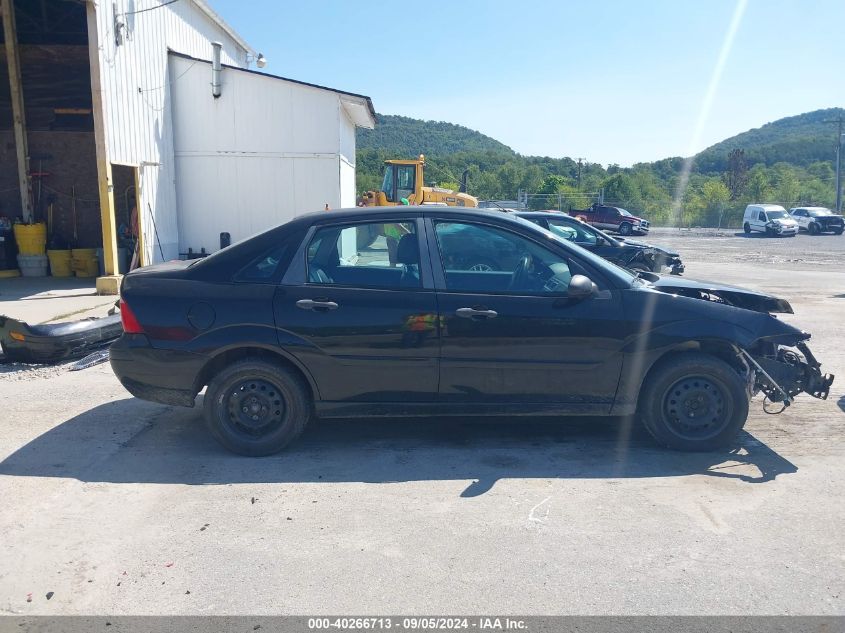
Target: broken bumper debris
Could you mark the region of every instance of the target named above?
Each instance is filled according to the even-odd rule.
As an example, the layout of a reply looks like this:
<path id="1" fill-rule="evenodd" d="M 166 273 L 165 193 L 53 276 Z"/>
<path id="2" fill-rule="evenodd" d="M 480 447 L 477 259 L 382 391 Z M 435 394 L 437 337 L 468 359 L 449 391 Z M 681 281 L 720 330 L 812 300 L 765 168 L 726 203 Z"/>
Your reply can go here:
<path id="1" fill-rule="evenodd" d="M 104 347 L 120 336 L 123 330 L 119 313 L 101 318 L 94 318 L 65 323 L 33 325 L 0 315 L 0 362 L 53 363 L 82 356 Z"/>

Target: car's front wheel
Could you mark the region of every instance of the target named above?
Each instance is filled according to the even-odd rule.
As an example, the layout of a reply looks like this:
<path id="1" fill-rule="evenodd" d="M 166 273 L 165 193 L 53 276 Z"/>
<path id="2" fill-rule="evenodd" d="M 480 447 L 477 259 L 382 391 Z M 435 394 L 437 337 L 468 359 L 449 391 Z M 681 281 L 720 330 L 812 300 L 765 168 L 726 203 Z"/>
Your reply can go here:
<path id="1" fill-rule="evenodd" d="M 300 377 L 290 370 L 280 365 L 255 358 L 250 358 L 234 362 L 222 370 L 210 381 L 204 400 L 204 415 L 208 428 L 215 439 L 228 449 L 239 454 L 249 456 L 266 456 L 280 451 L 300 435 L 311 417 L 312 405 L 308 389 Z"/>
<path id="2" fill-rule="evenodd" d="M 707 451 L 722 448 L 731 444 L 745 424 L 748 413 L 749 400 L 744 382 L 735 370 L 722 360 L 702 353 L 690 352 L 671 355 L 658 362 L 647 377 L 640 394 L 638 408 L 640 418 L 647 429 L 658 442 L 676 450 L 693 451 Z"/>
<path id="3" fill-rule="evenodd" d="M 632 225 L 626 222 L 620 225 L 618 230 L 619 234 L 626 236 L 632 234 Z"/>
<path id="4" fill-rule="evenodd" d="M 820 232 L 819 227 L 817 223 L 814 222 L 809 224 L 808 230 L 811 235 L 816 235 Z"/>

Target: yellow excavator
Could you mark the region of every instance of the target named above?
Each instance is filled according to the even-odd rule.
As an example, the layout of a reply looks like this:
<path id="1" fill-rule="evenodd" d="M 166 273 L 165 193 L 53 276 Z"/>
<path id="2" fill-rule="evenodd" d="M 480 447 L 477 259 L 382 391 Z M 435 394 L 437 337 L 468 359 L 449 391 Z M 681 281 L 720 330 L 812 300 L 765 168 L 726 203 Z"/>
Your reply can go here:
<path id="1" fill-rule="evenodd" d="M 418 159 L 404 160 L 387 160 L 383 182 L 380 190 L 365 192 L 362 197 L 363 205 L 368 206 L 394 206 L 403 204 L 418 205 L 428 204 L 467 207 L 478 207 L 478 199 L 466 193 L 466 172 L 464 172 L 459 192 L 437 187 L 424 186 L 423 180 L 425 161 L 424 155 L 420 154 Z"/>

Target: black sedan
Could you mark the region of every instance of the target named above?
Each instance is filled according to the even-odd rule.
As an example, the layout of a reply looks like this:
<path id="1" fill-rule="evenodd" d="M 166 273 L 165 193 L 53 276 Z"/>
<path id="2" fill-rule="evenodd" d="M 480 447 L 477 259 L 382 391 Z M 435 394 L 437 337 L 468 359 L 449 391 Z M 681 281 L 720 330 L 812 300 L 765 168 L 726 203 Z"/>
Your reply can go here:
<path id="1" fill-rule="evenodd" d="M 519 212 L 517 215 L 535 223 L 566 239 L 575 243 L 607 260 L 636 272 L 642 271 L 660 273 L 667 269 L 673 274 L 680 274 L 685 271 L 679 253 L 639 241 L 616 238 L 577 219 L 559 212 L 545 211 L 534 212 Z"/>
<path id="2" fill-rule="evenodd" d="M 642 279 L 520 217 L 441 206 L 343 210 L 306 215 L 202 259 L 147 267 L 126 274 L 121 290 L 124 333 L 111 347 L 111 366 L 123 385 L 136 397 L 190 407 L 205 386 L 204 415 L 211 433 L 227 448 L 245 455 L 273 454 L 295 439 L 313 416 L 578 414 L 626 416 L 637 413 L 658 442 L 682 450 L 705 450 L 729 444 L 746 421 L 750 395 L 761 389 L 769 399 L 788 405 L 800 390 L 825 398 L 833 377 L 823 375 L 805 343 L 809 335 L 772 317 L 770 312 L 792 312 L 787 301 L 742 289 L 657 275 Z M 467 270 L 464 246 L 486 244 L 484 252 L 494 258 L 488 268 Z"/>

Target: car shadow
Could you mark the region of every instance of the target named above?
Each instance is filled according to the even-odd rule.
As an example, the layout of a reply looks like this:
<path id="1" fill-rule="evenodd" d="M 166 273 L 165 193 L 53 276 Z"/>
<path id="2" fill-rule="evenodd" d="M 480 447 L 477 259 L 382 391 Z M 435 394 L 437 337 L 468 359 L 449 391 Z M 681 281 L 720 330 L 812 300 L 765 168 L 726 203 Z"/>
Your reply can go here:
<path id="1" fill-rule="evenodd" d="M 746 432 L 731 449 L 705 453 L 681 453 L 657 447 L 641 427 L 628 419 L 572 418 L 445 419 L 441 418 L 325 420 L 312 424 L 298 441 L 277 456 L 250 459 L 231 454 L 217 444 L 204 429 L 200 410 L 160 406 L 130 398 L 98 406 L 57 425 L 0 461 L 1 475 L 70 478 L 86 482 L 142 483 L 202 485 L 267 482 L 287 483 L 352 482 L 378 483 L 439 480 L 466 480 L 470 482 L 460 496 L 473 497 L 490 490 L 499 479 L 515 478 L 576 479 L 601 478 L 642 478 L 699 475 L 736 479 L 748 483 L 764 483 L 797 470 L 795 465 Z"/>
<path id="2" fill-rule="evenodd" d="M 784 236 L 774 235 L 768 235 L 762 232 L 754 232 L 747 234 L 742 231 L 734 232 L 734 237 L 739 237 L 747 239 L 775 239 Z"/>

